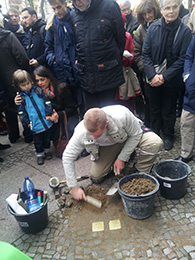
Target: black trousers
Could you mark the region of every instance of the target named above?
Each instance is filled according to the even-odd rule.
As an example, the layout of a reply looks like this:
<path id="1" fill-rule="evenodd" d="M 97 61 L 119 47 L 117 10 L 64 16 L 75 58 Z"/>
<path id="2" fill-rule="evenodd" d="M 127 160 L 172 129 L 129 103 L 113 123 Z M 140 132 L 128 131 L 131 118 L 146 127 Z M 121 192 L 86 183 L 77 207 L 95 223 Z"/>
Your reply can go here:
<path id="1" fill-rule="evenodd" d="M 99 92 L 93 93 L 88 92 L 84 91 L 83 92 L 83 96 L 85 108 L 85 112 L 86 111 L 91 108 L 96 107 L 100 107 L 100 108 L 105 106 L 112 105 L 116 104 L 115 99 L 116 92 L 118 87 L 116 88 L 115 88 Z"/>
<path id="2" fill-rule="evenodd" d="M 174 135 L 174 129 L 176 118 L 176 104 L 179 91 L 180 93 L 180 88 L 178 87 L 172 87 L 167 84 L 164 84 L 158 87 L 154 87 L 148 86 L 149 93 L 150 113 L 150 127 L 156 134 L 160 135 L 160 131 L 162 131 L 163 135 L 164 138 L 168 138 L 173 139 Z"/>
<path id="3" fill-rule="evenodd" d="M 37 134 L 33 134 L 34 145 L 36 150 L 36 153 L 40 153 L 44 152 L 44 149 L 46 149 L 50 148 L 50 143 L 51 133 L 51 129 L 49 129 L 45 131 Z"/>

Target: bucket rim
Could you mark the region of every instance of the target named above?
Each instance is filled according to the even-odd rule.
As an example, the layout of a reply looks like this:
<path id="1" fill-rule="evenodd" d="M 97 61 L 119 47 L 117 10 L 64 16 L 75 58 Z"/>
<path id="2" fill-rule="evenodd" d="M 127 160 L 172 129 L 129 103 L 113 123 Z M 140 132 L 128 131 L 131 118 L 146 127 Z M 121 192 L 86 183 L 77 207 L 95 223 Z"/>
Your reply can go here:
<path id="1" fill-rule="evenodd" d="M 157 177 L 165 181 L 168 181 L 173 182 L 180 181 L 188 177 L 191 172 L 191 168 L 188 164 L 181 161 L 170 159 L 166 159 L 168 160 L 159 161 L 161 162 L 156 163 L 152 170 L 156 177 Z M 174 162 L 179 163 L 185 165 L 188 169 L 188 173 L 182 177 L 173 179 L 169 178 L 171 179 L 167 179 L 167 177 L 164 177 L 162 176 L 157 173 L 156 169 L 159 164 L 160 164 L 164 162 L 172 162 L 176 163 Z"/>
<path id="2" fill-rule="evenodd" d="M 47 204 L 49 200 L 49 196 L 48 193 L 44 204 L 44 205 L 37 210 L 30 213 L 24 214 L 19 214 L 15 213 L 9 204 L 7 206 L 9 213 L 14 216 L 19 217 L 26 217 L 27 215 L 29 216 L 40 211 L 41 209 L 42 211 L 43 206 L 44 208 L 46 204 Z M 35 189 L 39 191 L 45 191 L 43 190 L 39 189 Z"/>
<path id="3" fill-rule="evenodd" d="M 136 199 L 149 197 L 157 193 L 159 189 L 160 185 L 158 181 L 155 177 L 145 173 L 141 172 L 137 173 L 135 173 L 127 175 L 122 178 L 118 181 L 117 186 L 119 194 L 123 196 L 133 198 L 131 199 Z M 150 192 L 143 194 L 132 195 L 127 193 L 123 192 L 120 187 L 120 183 L 125 179 L 131 177 L 130 179 L 134 179 L 132 178 L 137 177 L 139 176 L 146 176 L 153 180 L 157 186 L 155 189 Z"/>

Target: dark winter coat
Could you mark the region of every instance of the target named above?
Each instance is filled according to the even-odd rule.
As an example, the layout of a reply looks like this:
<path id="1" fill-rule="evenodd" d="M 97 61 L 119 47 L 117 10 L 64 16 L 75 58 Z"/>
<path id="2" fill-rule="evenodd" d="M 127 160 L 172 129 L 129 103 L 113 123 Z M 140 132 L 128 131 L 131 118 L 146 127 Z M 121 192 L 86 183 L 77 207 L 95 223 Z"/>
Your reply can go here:
<path id="1" fill-rule="evenodd" d="M 131 13 L 125 16 L 126 20 L 127 20 L 125 25 L 126 27 L 126 31 L 130 33 L 133 39 L 134 35 L 134 34 L 139 25 L 137 18 L 138 17 L 133 16 L 132 11 L 131 12 Z"/>
<path id="2" fill-rule="evenodd" d="M 44 55 L 45 48 L 44 44 L 45 32 L 45 27 L 46 23 L 41 19 L 38 19 L 31 27 L 26 29 L 27 30 L 28 38 L 28 44 L 26 48 L 27 54 L 29 59 L 36 59 L 40 65 L 44 65 L 46 64 L 45 53 Z"/>
<path id="3" fill-rule="evenodd" d="M 177 31 L 174 38 L 167 67 L 163 74 L 164 81 L 169 83 L 169 86 L 182 87 L 183 85 L 182 75 L 186 51 L 191 40 L 191 33 L 189 28 L 180 21 Z M 143 46 L 142 53 L 142 58 L 144 65 L 144 70 L 149 81 L 156 75 L 154 65 L 159 65 L 162 63 L 159 60 L 161 48 L 163 28 L 162 25 L 162 21 L 163 17 L 151 24 L 147 32 Z"/>
<path id="4" fill-rule="evenodd" d="M 12 83 L 12 76 L 14 72 L 18 69 L 23 69 L 28 71 L 29 70 L 28 59 L 25 51 L 23 47 L 19 41 L 14 34 L 10 31 L 0 28 L 0 76 L 0 80 L 4 88 L 5 93 L 7 97 L 12 98 L 14 98 L 16 93 L 16 89 L 14 87 Z"/>
<path id="5" fill-rule="evenodd" d="M 26 48 L 28 44 L 28 36 L 26 32 L 24 30 L 22 26 L 22 25 L 13 26 L 10 22 L 6 22 L 8 23 L 5 23 L 5 29 L 9 30 L 15 34 L 18 39 L 21 43 L 24 48 Z"/>
<path id="6" fill-rule="evenodd" d="M 184 97 L 183 108 L 185 110 L 195 114 L 195 73 L 194 75 L 195 67 L 195 36 L 194 36 L 188 48 L 186 53 L 186 57 L 184 65 L 184 76 L 188 74 L 190 74 L 185 83 L 186 83 L 186 88 Z"/>
<path id="7" fill-rule="evenodd" d="M 3 86 L 0 81 L 0 112 L 4 111 L 5 103 L 5 96 Z"/>
<path id="8" fill-rule="evenodd" d="M 47 62 L 56 78 L 62 82 L 71 83 L 77 81 L 75 67 L 74 69 L 76 48 L 75 45 L 75 37 L 73 31 L 73 24 L 70 17 L 70 12 L 69 9 L 64 18 L 60 19 L 64 26 L 62 34 L 63 41 L 58 39 L 60 38 L 59 31 L 59 19 L 56 16 L 52 17 L 53 21 L 51 27 L 48 29 L 46 29 L 45 46 L 45 53 Z"/>
<path id="9" fill-rule="evenodd" d="M 114 0 L 92 0 L 90 6 L 87 10 L 82 12 L 75 8 L 71 11 L 71 15 L 74 25 L 76 36 L 76 51 L 78 62 L 76 65 L 79 72 L 79 77 L 81 85 L 85 91 L 92 93 L 100 92 L 106 90 L 112 89 L 117 87 L 124 83 L 124 80 L 122 66 L 122 56 L 125 44 L 125 35 L 124 26 L 119 6 Z"/>

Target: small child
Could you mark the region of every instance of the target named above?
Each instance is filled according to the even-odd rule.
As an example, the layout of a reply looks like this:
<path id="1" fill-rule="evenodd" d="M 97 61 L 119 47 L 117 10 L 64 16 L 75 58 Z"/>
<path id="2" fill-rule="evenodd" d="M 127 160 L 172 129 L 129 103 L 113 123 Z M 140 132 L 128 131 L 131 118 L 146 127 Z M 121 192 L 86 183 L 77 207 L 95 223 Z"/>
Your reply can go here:
<path id="1" fill-rule="evenodd" d="M 37 164 L 40 165 L 44 164 L 44 159 L 50 160 L 52 157 L 50 150 L 50 129 L 53 124 L 53 122 L 46 119 L 46 116 L 52 115 L 52 109 L 49 100 L 45 96 L 41 88 L 34 85 L 32 85 L 32 81 L 30 75 L 27 71 L 18 69 L 20 70 L 15 71 L 13 75 L 13 82 L 15 87 L 19 88 L 19 93 L 21 97 L 21 105 L 18 106 L 18 112 L 24 126 L 29 127 L 33 133 L 34 147 L 35 145 L 37 160 Z"/>

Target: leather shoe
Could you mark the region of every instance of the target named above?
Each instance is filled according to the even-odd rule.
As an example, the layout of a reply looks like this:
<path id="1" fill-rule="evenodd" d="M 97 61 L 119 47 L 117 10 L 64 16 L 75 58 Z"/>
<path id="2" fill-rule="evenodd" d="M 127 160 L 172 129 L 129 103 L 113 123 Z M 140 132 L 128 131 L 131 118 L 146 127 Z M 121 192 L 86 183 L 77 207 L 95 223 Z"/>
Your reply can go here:
<path id="1" fill-rule="evenodd" d="M 184 158 L 181 156 L 178 157 L 174 159 L 180 161 L 187 163 L 193 160 L 193 156 L 188 158 Z"/>
<path id="2" fill-rule="evenodd" d="M 0 162 L 3 162 L 4 160 L 4 159 L 0 157 Z"/>
<path id="3" fill-rule="evenodd" d="M 164 149 L 167 150 L 171 150 L 173 147 L 173 141 L 170 139 L 166 138 L 165 140 L 164 138 Z"/>
<path id="4" fill-rule="evenodd" d="M 4 144 L 0 144 L 0 150 L 4 150 L 9 148 L 12 147 L 8 144 L 5 144 L 4 146 Z"/>

